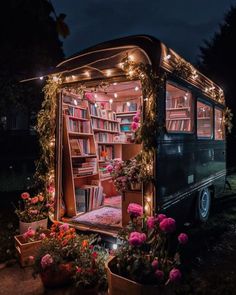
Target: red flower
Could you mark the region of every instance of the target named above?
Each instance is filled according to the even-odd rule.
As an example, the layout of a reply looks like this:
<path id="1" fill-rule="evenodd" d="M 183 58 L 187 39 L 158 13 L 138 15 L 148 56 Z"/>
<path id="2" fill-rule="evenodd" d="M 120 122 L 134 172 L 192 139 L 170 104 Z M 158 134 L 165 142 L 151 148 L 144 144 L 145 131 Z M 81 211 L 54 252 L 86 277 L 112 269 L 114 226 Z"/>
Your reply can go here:
<path id="1" fill-rule="evenodd" d="M 96 259 L 98 255 L 97 252 L 93 252 L 92 255 L 93 258 Z"/>
<path id="2" fill-rule="evenodd" d="M 30 194 L 27 192 L 25 192 L 21 194 L 21 198 L 25 200 L 29 198 L 30 198 Z"/>
<path id="3" fill-rule="evenodd" d="M 178 237 L 178 239 L 179 243 L 184 245 L 185 244 L 188 242 L 188 235 L 184 233 L 180 233 Z"/>

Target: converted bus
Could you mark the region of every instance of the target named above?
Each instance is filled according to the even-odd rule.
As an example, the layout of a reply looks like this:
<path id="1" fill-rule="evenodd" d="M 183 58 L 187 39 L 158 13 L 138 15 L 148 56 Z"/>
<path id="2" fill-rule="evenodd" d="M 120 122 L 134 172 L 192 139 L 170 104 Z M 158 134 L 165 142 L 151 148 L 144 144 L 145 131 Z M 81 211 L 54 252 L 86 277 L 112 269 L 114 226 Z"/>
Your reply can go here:
<path id="1" fill-rule="evenodd" d="M 88 48 L 60 63 L 49 75 L 57 77 L 60 75 L 61 83 L 57 101 L 55 187 L 56 209 L 54 219 L 68 223 L 80 230 L 98 232 L 105 235 L 116 236 L 119 229 L 126 224 L 128 219 L 127 208 L 129 203 L 140 203 L 149 216 L 159 212 L 167 212 L 171 217 L 179 214 L 187 218 L 192 217 L 203 222 L 208 219 L 212 200 L 221 196 L 224 189 L 226 176 L 225 132 L 224 127 L 224 95 L 222 89 L 188 63 L 174 51 L 152 36 L 141 35 L 127 37 L 110 41 Z M 164 127 L 156 139 L 157 146 L 153 161 L 154 185 L 121 192 L 114 186 L 114 180 L 105 167 L 115 158 L 124 161 L 132 159 L 142 150 L 142 142 L 137 143 L 132 140 L 134 132 L 131 127 L 133 118 L 138 112 L 144 114 L 147 106 L 147 98 L 143 96 L 142 83 L 136 79 L 128 79 L 121 64 L 126 56 L 134 62 L 149 66 L 154 74 L 162 78 L 162 83 L 156 86 L 157 92 L 157 123 Z M 141 120 L 146 120 L 143 114 Z"/>

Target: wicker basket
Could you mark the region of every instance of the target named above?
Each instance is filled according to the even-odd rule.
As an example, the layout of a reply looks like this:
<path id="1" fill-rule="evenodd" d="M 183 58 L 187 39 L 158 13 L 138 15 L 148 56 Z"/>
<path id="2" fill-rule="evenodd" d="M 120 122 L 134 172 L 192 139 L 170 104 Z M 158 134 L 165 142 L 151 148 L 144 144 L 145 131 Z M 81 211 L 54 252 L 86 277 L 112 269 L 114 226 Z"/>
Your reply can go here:
<path id="1" fill-rule="evenodd" d="M 34 256 L 36 255 L 41 244 L 41 240 L 37 241 L 29 242 L 26 243 L 23 237 L 23 235 L 16 235 L 18 236 L 14 236 L 16 250 L 20 264 L 22 267 L 29 266 L 34 264 L 34 261 L 29 259 L 29 256 Z M 49 230 L 45 230 L 44 232 L 47 236 L 49 234 Z"/>

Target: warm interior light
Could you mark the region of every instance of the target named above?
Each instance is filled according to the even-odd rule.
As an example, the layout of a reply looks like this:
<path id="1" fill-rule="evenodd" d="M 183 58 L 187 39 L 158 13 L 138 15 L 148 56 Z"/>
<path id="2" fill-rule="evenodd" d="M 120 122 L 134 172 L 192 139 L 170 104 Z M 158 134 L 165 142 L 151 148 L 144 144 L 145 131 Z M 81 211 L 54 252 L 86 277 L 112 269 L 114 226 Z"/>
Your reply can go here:
<path id="1" fill-rule="evenodd" d="M 134 61 L 135 59 L 133 55 L 129 55 L 128 58 L 130 61 Z"/>
<path id="2" fill-rule="evenodd" d="M 165 59 L 163 60 L 168 61 L 171 57 L 171 55 L 169 54 L 163 58 Z"/>
<path id="3" fill-rule="evenodd" d="M 95 92 L 94 97 L 97 98 L 97 94 Z"/>
<path id="4" fill-rule="evenodd" d="M 106 76 L 109 76 L 107 77 L 111 76 L 112 72 L 111 70 L 107 70 L 106 72 Z"/>
<path id="5" fill-rule="evenodd" d="M 94 106 L 97 108 L 98 106 L 96 102 Z"/>
<path id="6" fill-rule="evenodd" d="M 117 85 L 117 82 L 114 82 L 113 84 L 114 86 Z"/>
<path id="7" fill-rule="evenodd" d="M 118 96 L 118 94 L 116 93 L 114 93 L 114 97 L 117 98 Z"/>
<path id="8" fill-rule="evenodd" d="M 137 86 L 133 89 L 136 91 L 140 90 L 139 89 L 139 87 Z"/>
<path id="9" fill-rule="evenodd" d="M 74 99 L 74 104 L 77 105 L 78 103 L 76 99 Z"/>
<path id="10" fill-rule="evenodd" d="M 127 102 L 127 106 L 130 107 L 131 103 L 130 105 L 130 102 Z"/>
<path id="11" fill-rule="evenodd" d="M 42 76 L 38 79 L 43 80 L 43 76 Z"/>
<path id="12" fill-rule="evenodd" d="M 76 77 L 77 76 L 73 75 L 70 77 L 74 80 Z"/>
<path id="13" fill-rule="evenodd" d="M 109 101 L 112 105 L 113 102 L 113 99 L 109 99 Z"/>
<path id="14" fill-rule="evenodd" d="M 88 77 L 90 77 L 90 75 L 89 71 L 85 71 L 85 75 Z"/>

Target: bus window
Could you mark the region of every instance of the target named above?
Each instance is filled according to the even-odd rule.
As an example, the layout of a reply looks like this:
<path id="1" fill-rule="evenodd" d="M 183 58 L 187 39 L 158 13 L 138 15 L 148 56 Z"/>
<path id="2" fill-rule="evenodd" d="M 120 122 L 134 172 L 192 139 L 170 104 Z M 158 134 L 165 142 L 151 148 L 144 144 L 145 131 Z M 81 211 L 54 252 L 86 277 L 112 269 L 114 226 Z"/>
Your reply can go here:
<path id="1" fill-rule="evenodd" d="M 209 105 L 198 101 L 197 104 L 197 133 L 198 137 L 205 138 L 211 138 L 212 136 L 213 123 L 212 120 L 212 107 Z"/>
<path id="2" fill-rule="evenodd" d="M 173 85 L 167 82 L 166 89 L 166 127 L 167 131 L 172 132 L 193 132 L 193 111 L 192 96 L 191 92 L 187 90 Z"/>
<path id="3" fill-rule="evenodd" d="M 215 108 L 215 138 L 217 140 L 222 140 L 224 139 L 224 135 L 223 120 L 223 111 L 219 109 Z"/>

